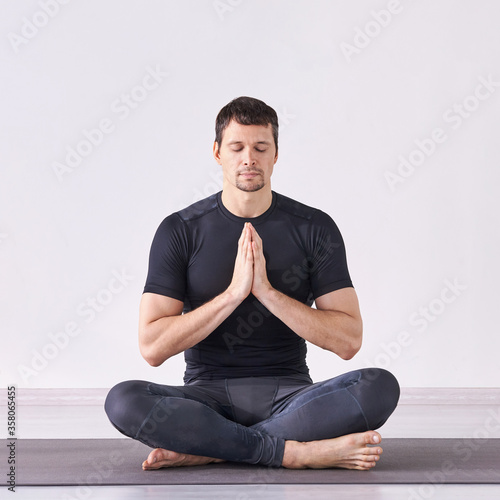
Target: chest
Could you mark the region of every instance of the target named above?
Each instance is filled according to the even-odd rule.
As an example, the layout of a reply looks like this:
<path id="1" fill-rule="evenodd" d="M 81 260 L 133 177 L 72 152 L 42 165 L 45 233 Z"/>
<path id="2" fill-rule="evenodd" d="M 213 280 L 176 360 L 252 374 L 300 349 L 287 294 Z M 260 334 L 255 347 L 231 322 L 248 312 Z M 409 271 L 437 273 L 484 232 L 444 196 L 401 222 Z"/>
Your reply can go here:
<path id="1" fill-rule="evenodd" d="M 193 245 L 187 268 L 187 293 L 192 306 L 195 307 L 211 299 L 225 290 L 231 282 L 238 249 L 238 241 L 243 226 L 228 224 L 223 224 L 211 232 L 195 231 L 192 236 Z M 310 258 L 303 238 L 298 230 L 282 222 L 271 222 L 255 227 L 263 241 L 263 249 L 266 262 L 267 276 L 272 286 L 282 292 L 304 303 L 308 303 L 310 292 L 309 267 Z"/>

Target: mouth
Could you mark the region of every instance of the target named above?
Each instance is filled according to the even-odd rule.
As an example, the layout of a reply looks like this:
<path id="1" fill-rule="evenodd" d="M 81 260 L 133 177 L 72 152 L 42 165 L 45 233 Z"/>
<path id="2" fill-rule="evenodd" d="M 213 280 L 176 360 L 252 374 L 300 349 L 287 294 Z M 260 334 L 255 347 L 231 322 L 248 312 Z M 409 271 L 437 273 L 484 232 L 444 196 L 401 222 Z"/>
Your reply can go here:
<path id="1" fill-rule="evenodd" d="M 258 172 L 243 172 L 239 175 L 245 178 L 250 179 L 255 177 L 261 174 Z"/>

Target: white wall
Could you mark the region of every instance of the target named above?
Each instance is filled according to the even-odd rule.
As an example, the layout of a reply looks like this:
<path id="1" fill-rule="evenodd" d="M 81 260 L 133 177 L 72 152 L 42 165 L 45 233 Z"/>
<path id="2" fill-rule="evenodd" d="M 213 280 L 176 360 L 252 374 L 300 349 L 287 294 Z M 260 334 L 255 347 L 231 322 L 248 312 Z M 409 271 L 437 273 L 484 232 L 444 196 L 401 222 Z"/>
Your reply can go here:
<path id="1" fill-rule="evenodd" d="M 498 310 L 499 198 L 500 4 L 493 0 L 443 1 L 209 0 L 77 0 L 4 1 L 0 20 L 1 46 L 0 316 L 2 341 L 0 383 L 25 387 L 107 387 L 130 377 L 180 384 L 184 366 L 181 355 L 154 369 L 141 359 L 137 345 L 138 305 L 146 276 L 148 252 L 155 229 L 166 215 L 220 188 L 219 168 L 211 156 L 215 116 L 221 107 L 238 95 L 252 95 L 272 105 L 281 115 L 280 157 L 273 180 L 273 189 L 329 212 L 344 234 L 351 274 L 361 303 L 365 327 L 364 348 L 348 363 L 311 346 L 308 360 L 313 377 L 318 380 L 354 368 L 376 364 L 394 372 L 404 387 L 488 387 L 500 385 Z M 391 190 L 387 172 L 397 175 L 400 155 L 421 165 L 407 169 Z M 88 155 L 78 164 L 67 165 L 68 148 L 78 148 Z M 95 144 L 85 150 L 85 133 L 101 126 L 107 133 L 92 133 Z M 96 297 L 105 304 L 93 316 L 86 302 Z M 426 141 L 429 154 L 417 153 L 416 141 L 434 136 L 433 142 Z M 132 92 L 137 100 L 126 105 L 123 96 Z M 147 89 L 137 87 L 151 71 L 157 78 L 146 77 Z M 112 278 L 121 274 L 124 286 Z"/>

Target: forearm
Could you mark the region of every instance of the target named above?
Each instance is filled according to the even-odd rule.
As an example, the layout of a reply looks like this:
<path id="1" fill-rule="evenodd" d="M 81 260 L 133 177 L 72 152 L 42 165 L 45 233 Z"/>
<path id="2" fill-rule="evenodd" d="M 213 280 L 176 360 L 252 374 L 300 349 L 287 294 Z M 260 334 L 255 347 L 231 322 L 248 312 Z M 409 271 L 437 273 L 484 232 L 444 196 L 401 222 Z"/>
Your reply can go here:
<path id="1" fill-rule="evenodd" d="M 209 302 L 182 316 L 182 302 L 178 301 L 173 308 L 164 307 L 160 304 L 153 305 L 149 309 L 146 303 L 140 314 L 140 326 L 139 330 L 140 339 L 139 343 L 142 356 L 153 366 L 159 366 L 170 357 L 194 346 L 211 334 L 243 301 L 250 294 L 253 277 L 253 264 L 250 229 L 246 223 L 238 242 L 238 250 L 231 282 L 228 288 L 222 293 Z"/>
<path id="2" fill-rule="evenodd" d="M 320 347 L 335 353 L 343 359 L 351 359 L 360 348 L 362 336 L 362 322 L 360 317 L 353 317 L 342 311 L 314 309 L 280 292 L 273 287 L 258 297 L 259 301 L 273 314 L 282 321 L 299 336 Z"/>
<path id="3" fill-rule="evenodd" d="M 226 291 L 210 301 L 192 311 L 185 314 L 162 317 L 144 326 L 140 331 L 141 339 L 140 346 L 142 355 L 152 366 L 159 366 L 170 357 L 191 348 L 209 335 L 231 314 L 241 301 L 228 291 Z"/>

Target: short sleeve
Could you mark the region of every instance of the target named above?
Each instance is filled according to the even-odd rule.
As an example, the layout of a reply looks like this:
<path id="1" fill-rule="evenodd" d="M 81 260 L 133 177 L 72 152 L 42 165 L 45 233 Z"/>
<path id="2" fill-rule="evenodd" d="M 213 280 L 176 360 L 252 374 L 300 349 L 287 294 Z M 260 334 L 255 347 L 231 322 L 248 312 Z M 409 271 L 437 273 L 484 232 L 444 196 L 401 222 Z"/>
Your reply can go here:
<path id="1" fill-rule="evenodd" d="M 154 293 L 166 296 L 182 301 L 184 301 L 186 290 L 186 273 L 189 256 L 189 244 L 185 224 L 178 215 L 174 213 L 165 219 L 160 225 L 155 234 L 150 251 L 148 272 L 144 292 Z"/>
<path id="2" fill-rule="evenodd" d="M 315 299 L 325 294 L 339 289 L 353 286 L 348 269 L 344 242 L 340 232 L 337 226 L 331 217 L 318 209 L 312 220 L 311 229 L 309 237 L 309 267 L 313 298 Z"/>

